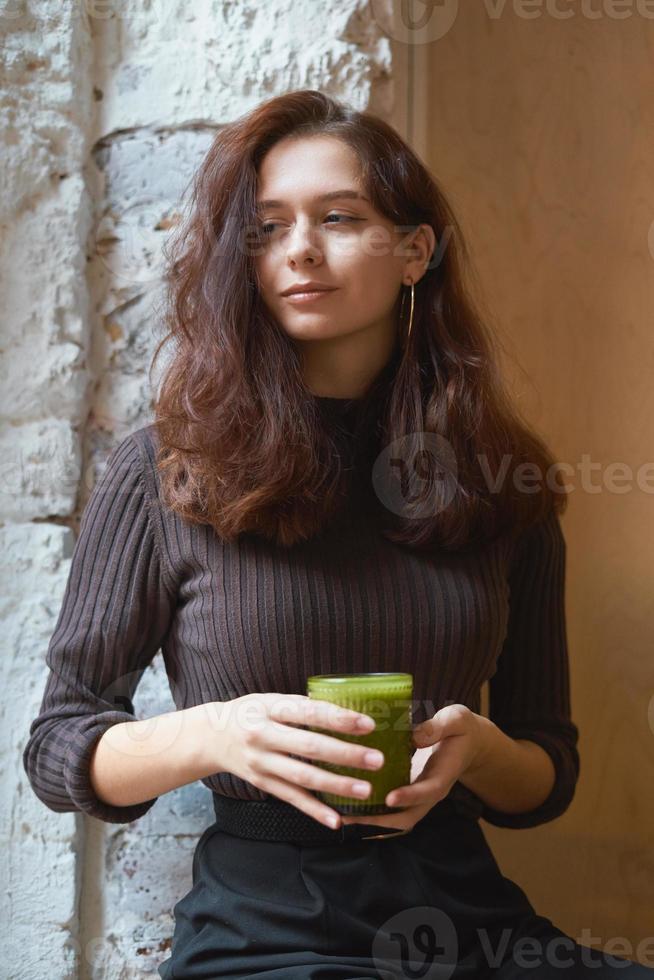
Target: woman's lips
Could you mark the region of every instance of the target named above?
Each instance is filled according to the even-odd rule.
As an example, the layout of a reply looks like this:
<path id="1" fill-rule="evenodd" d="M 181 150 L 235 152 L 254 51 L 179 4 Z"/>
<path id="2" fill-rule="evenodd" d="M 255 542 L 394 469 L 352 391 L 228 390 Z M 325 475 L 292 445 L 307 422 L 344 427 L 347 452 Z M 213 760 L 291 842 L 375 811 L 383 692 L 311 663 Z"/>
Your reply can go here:
<path id="1" fill-rule="evenodd" d="M 328 290 L 319 290 L 297 293 L 292 293 L 284 297 L 287 301 L 298 304 L 303 304 L 313 302 L 319 299 L 332 294 L 337 290 L 333 289 L 330 289 Z"/>

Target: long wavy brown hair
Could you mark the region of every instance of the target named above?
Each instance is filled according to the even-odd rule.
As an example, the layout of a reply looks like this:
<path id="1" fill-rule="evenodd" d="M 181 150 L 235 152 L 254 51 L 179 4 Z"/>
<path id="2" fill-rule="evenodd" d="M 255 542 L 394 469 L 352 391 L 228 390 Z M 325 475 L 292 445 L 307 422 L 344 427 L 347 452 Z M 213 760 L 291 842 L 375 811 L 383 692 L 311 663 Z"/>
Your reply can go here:
<path id="1" fill-rule="evenodd" d="M 398 339 L 395 352 L 361 401 L 353 436 L 369 486 L 374 459 L 388 446 L 397 446 L 406 485 L 422 492 L 407 494 L 406 506 L 389 508 L 377 482 L 374 494 L 383 535 L 414 549 L 461 550 L 521 530 L 568 503 L 557 483 L 559 470 L 543 440 L 520 417 L 500 378 L 497 341 L 475 308 L 464 282 L 463 265 L 470 260 L 458 223 L 436 180 L 392 126 L 371 114 L 354 110 L 316 90 L 300 90 L 271 99 L 220 130 L 192 180 L 189 212 L 166 243 L 164 323 L 168 330 L 155 351 L 153 366 L 166 342 L 175 345 L 153 406 L 162 501 L 187 521 L 209 525 L 228 541 L 244 532 L 256 533 L 286 547 L 313 537 L 340 511 L 355 483 L 346 448 L 323 404 L 304 385 L 298 348 L 261 301 L 253 259 L 260 240 L 255 208 L 259 166 L 266 152 L 282 137 L 321 134 L 340 138 L 358 154 L 363 185 L 375 209 L 406 230 L 427 222 L 440 244 L 416 287 L 413 326 L 406 341 L 407 303 L 401 319 L 398 300 Z M 541 477 L 528 493 L 514 484 L 515 468 L 527 462 Z M 488 480 L 502 471 L 510 461 L 500 485 L 490 488 Z M 435 458 L 438 465 L 417 467 L 411 461 Z"/>

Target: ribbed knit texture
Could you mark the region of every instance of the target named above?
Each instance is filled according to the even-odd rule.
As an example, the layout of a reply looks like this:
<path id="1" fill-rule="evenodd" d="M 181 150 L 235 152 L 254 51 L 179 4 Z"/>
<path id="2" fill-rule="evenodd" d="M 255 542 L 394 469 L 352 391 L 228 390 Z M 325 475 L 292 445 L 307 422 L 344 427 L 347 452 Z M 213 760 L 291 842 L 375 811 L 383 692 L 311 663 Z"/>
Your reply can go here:
<path id="1" fill-rule="evenodd" d="M 251 692 L 305 693 L 308 674 L 341 672 L 404 671 L 414 674 L 414 724 L 450 703 L 462 703 L 479 713 L 482 684 L 489 679 L 489 716 L 509 736 L 534 740 L 552 756 L 558 778 L 548 800 L 529 813 L 507 814 L 490 808 L 457 781 L 450 793 L 468 813 L 501 827 L 531 827 L 556 818 L 571 804 L 579 772 L 578 731 L 571 719 L 564 597 L 565 541 L 555 514 L 523 535 L 514 548 L 503 539 L 466 557 L 437 550 L 425 556 L 386 541 L 364 510 L 331 526 L 310 541 L 286 550 L 248 533 L 233 543 L 224 542 L 210 527 L 188 524 L 160 503 L 154 426 L 146 426 L 123 438 L 111 454 L 84 510 L 59 617 L 45 657 L 49 670 L 40 712 L 31 724 L 22 762 L 33 790 L 44 805 L 57 812 L 80 810 L 112 824 L 133 821 L 147 812 L 156 800 L 125 807 L 108 806 L 96 797 L 89 780 L 89 760 L 96 741 L 112 724 L 134 720 L 133 694 L 145 668 L 161 648 L 174 701 L 178 710 L 209 701 L 226 701 Z M 202 780 L 210 789 L 228 796 L 257 800 L 271 796 L 228 772 Z M 325 398 L 318 401 L 329 417 L 347 428 L 359 403 Z"/>

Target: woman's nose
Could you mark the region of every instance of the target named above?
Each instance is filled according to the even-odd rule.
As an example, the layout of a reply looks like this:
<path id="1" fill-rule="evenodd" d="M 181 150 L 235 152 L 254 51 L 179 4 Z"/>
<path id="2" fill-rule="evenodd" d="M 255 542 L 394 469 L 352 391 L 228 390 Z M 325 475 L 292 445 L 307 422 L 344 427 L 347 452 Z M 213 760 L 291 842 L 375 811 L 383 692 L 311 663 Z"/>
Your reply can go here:
<path id="1" fill-rule="evenodd" d="M 300 262 L 309 255 L 313 258 L 318 259 L 322 258 L 322 251 L 317 240 L 317 232 L 313 229 L 309 223 L 302 223 L 298 222 L 292 229 L 287 240 L 287 257 L 289 261 Z"/>

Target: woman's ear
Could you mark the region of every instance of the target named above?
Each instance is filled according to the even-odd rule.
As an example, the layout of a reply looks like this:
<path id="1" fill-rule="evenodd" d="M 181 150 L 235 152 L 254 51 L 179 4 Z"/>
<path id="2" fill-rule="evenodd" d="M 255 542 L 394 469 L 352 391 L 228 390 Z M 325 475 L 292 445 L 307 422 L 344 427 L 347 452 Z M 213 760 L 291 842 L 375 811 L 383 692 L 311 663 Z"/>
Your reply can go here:
<path id="1" fill-rule="evenodd" d="M 413 239 L 407 246 L 407 253 L 411 255 L 405 266 L 403 280 L 405 281 L 409 279 L 416 285 L 426 272 L 436 247 L 436 238 L 432 227 L 428 224 L 421 224 L 413 233 Z"/>

